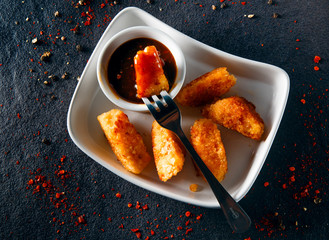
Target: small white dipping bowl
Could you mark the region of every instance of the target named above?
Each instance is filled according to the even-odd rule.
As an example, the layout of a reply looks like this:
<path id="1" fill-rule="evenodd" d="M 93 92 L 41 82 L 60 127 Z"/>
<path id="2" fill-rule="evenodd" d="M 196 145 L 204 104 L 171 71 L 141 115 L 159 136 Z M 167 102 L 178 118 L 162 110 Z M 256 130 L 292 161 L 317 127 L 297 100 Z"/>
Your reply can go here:
<path id="1" fill-rule="evenodd" d="M 169 95 L 173 98 L 177 95 L 183 84 L 185 78 L 186 70 L 186 64 L 185 59 L 183 53 L 179 47 L 172 38 L 165 33 L 158 29 L 150 27 L 142 26 L 135 27 L 131 27 L 121 31 L 112 37 L 106 44 L 102 50 L 98 60 L 97 67 L 97 76 L 100 87 L 107 98 L 113 103 L 119 107 L 129 110 L 136 111 L 149 111 L 144 103 L 134 103 L 124 99 L 114 90 L 109 81 L 108 76 L 109 62 L 112 55 L 116 49 L 126 42 L 133 39 L 140 38 L 147 38 L 155 40 L 163 44 L 169 49 L 175 60 L 177 69 L 177 73 L 172 87 L 169 92 Z"/>

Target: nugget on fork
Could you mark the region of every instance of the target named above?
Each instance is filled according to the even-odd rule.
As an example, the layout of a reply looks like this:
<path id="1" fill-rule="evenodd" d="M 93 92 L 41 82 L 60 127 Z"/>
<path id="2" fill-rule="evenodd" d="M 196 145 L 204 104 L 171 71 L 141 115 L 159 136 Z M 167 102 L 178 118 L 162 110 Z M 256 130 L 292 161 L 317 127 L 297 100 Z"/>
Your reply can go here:
<path id="1" fill-rule="evenodd" d="M 176 176 L 182 169 L 184 164 L 185 158 L 185 153 L 186 153 L 185 149 L 175 134 L 169 130 L 161 127 L 155 120 L 152 125 L 152 141 L 153 151 L 155 163 L 160 180 L 165 182 L 174 176 Z"/>
<path id="2" fill-rule="evenodd" d="M 227 128 L 237 131 L 245 136 L 256 140 L 260 140 L 262 135 L 264 131 L 264 123 L 262 119 L 255 109 L 255 106 L 244 98 L 242 97 L 235 96 L 227 98 L 218 101 L 210 105 L 206 106 L 202 109 L 202 114 L 204 117 L 212 119 L 214 122 L 219 124 Z"/>
<path id="3" fill-rule="evenodd" d="M 221 67 L 213 70 L 195 79 L 189 83 L 180 91 L 176 97 L 176 100 L 182 105 L 187 106 L 196 107 L 204 105 L 209 104 L 216 100 L 221 96 L 229 91 L 231 87 L 235 85 L 236 81 L 235 77 L 227 71 L 226 67 Z"/>
<path id="4" fill-rule="evenodd" d="M 195 121 L 190 131 L 191 135 L 191 142 L 195 150 L 203 161 L 219 182 L 223 180 L 227 171 L 227 163 L 226 152 L 222 141 L 220 132 L 216 124 L 212 120 L 208 119 L 202 119 Z"/>
<path id="5" fill-rule="evenodd" d="M 149 97 L 153 95 L 157 95 L 163 90 L 169 91 L 169 84 L 163 70 L 162 63 L 157 50 L 155 46 L 148 46 L 143 50 L 138 51 L 134 58 L 134 65 L 136 77 L 137 91 L 137 97 L 140 98 L 145 97 Z"/>
<path id="6" fill-rule="evenodd" d="M 125 113 L 117 109 L 113 109 L 108 112 L 101 114 L 97 118 L 106 137 L 113 151 L 119 160 L 122 164 L 124 168 L 133 173 L 138 174 L 147 166 L 151 159 L 151 157 L 147 151 L 146 147 L 140 134 L 138 133 L 133 124 L 130 123 L 128 117 Z"/>

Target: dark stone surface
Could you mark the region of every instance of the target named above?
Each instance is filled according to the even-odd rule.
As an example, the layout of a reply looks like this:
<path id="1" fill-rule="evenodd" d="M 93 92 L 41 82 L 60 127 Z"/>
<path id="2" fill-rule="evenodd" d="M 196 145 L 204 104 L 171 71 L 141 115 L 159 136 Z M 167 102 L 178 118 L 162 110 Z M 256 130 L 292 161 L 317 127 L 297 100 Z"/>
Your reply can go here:
<path id="1" fill-rule="evenodd" d="M 328 41 L 329 29 L 328 5 L 326 1 L 292 1 L 274 0 L 271 6 L 264 0 L 247 1 L 245 5 L 238 1 L 224 1 L 228 7 L 220 9 L 220 1 L 163 1 L 155 0 L 150 4 L 145 1 L 118 1 L 118 5 L 111 1 L 87 1 L 86 5 L 77 7 L 77 0 L 38 1 L 32 0 L 15 1 L 1 0 L 0 5 L 0 78 L 0 187 L 0 239 L 137 239 L 131 229 L 139 228 L 144 240 L 148 235 L 152 239 L 176 238 L 184 239 L 328 239 L 328 181 L 328 95 L 329 49 Z M 253 222 L 251 229 L 245 234 L 233 234 L 226 222 L 221 211 L 197 207 L 166 198 L 140 188 L 119 178 L 82 153 L 70 139 L 66 126 L 66 117 L 71 97 L 77 84 L 77 80 L 100 37 L 112 18 L 126 6 L 136 6 L 148 12 L 178 30 L 206 44 L 235 55 L 276 65 L 288 72 L 291 82 L 291 89 L 287 107 L 278 132 L 263 168 L 252 188 L 240 203 L 249 214 Z M 81 13 L 91 10 L 93 18 L 89 27 L 82 23 L 87 20 Z M 40 57 L 46 50 L 52 53 L 48 62 L 40 62 Z M 143 207 L 146 203 L 149 209 L 140 211 L 135 208 L 137 200 Z M 36 186 L 47 181 L 48 186 L 34 193 Z M 72 30 L 78 23 L 81 30 L 75 35 Z M 313 60 L 316 54 L 322 58 L 317 65 Z M 28 185 L 30 179 L 39 180 L 38 184 Z M 185 211 L 191 211 L 192 217 L 185 217 Z M 55 80 L 47 78 L 51 74 L 58 76 Z M 76 51 L 76 44 L 81 45 L 82 51 Z M 69 76 L 65 79 L 60 78 L 66 71 Z M 243 16 L 249 14 L 256 14 L 250 19 Z M 115 196 L 116 192 L 122 193 L 122 199 Z M 279 18 L 272 18 L 273 13 L 279 13 Z M 38 44 L 30 43 L 37 36 Z M 65 192 L 56 200 L 56 193 Z M 186 228 L 194 229 L 186 235 Z M 60 13 L 59 17 L 53 16 L 56 11 Z M 321 70 L 315 71 L 314 66 L 318 66 Z M 288 167 L 294 167 L 296 171 L 291 171 Z M 155 236 L 151 235 L 151 229 L 155 231 Z M 212 4 L 218 7 L 212 11 Z M 62 35 L 66 37 L 66 41 L 61 40 Z M 132 203 L 133 207 L 129 208 L 127 203 Z M 50 80 L 49 86 L 43 83 Z M 202 214 L 201 220 L 195 219 Z M 266 188 L 264 182 L 270 183 Z"/>

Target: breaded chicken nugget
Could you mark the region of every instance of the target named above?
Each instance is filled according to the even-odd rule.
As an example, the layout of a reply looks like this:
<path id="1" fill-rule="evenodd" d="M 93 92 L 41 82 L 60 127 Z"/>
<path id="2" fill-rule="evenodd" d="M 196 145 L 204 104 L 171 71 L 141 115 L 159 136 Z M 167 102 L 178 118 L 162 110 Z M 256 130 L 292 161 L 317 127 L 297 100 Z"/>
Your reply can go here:
<path id="1" fill-rule="evenodd" d="M 133 173 L 138 174 L 147 166 L 151 159 L 151 158 L 146 149 L 146 147 L 141 136 L 130 122 L 126 114 L 120 110 L 116 109 L 113 109 L 108 112 L 101 114 L 97 118 L 113 151 L 117 157 L 124 167 L 124 168 Z"/>
<path id="2" fill-rule="evenodd" d="M 137 97 L 140 98 L 145 97 L 149 97 L 153 95 L 159 95 L 162 90 L 169 91 L 169 84 L 163 70 L 162 63 L 157 50 L 155 46 L 148 46 L 143 50 L 138 51 L 134 58 L 134 65 L 136 77 L 137 91 Z"/>
<path id="3" fill-rule="evenodd" d="M 235 96 L 224 99 L 218 101 L 210 105 L 205 106 L 202 111 L 202 115 L 207 118 L 211 119 L 215 122 L 227 128 L 235 130 L 247 137 L 257 140 L 260 140 L 262 135 L 264 131 L 264 123 L 260 115 L 256 112 L 255 107 L 253 104 L 242 97 Z"/>
<path id="4" fill-rule="evenodd" d="M 160 180 L 165 182 L 171 178 L 176 175 L 182 170 L 184 163 L 185 159 L 184 157 L 186 153 L 185 149 L 175 134 L 169 130 L 161 127 L 155 120 L 152 125 L 152 140 L 153 152 L 156 166 L 158 174 Z"/>
<path id="5" fill-rule="evenodd" d="M 224 94 L 228 92 L 231 87 L 235 85 L 236 81 L 235 77 L 229 73 L 225 67 L 221 67 L 213 70 L 197 78 L 188 84 L 180 91 L 176 97 L 177 101 L 181 104 L 185 106 L 190 106 L 195 107 L 200 106 L 211 103 L 219 97 Z"/>
<path id="6" fill-rule="evenodd" d="M 190 130 L 191 136 L 191 142 L 194 148 L 200 157 L 206 165 L 216 178 L 219 182 L 223 180 L 227 171 L 227 161 L 225 149 L 221 139 L 221 135 L 219 130 L 216 124 L 209 119 L 201 119 L 196 121 L 193 125 Z"/>

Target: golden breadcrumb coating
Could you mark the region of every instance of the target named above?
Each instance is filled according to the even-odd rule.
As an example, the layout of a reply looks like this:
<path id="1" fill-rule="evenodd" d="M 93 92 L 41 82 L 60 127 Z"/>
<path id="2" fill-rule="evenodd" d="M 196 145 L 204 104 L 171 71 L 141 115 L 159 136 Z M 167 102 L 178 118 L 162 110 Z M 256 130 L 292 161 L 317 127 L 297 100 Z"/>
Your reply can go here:
<path id="1" fill-rule="evenodd" d="M 202 111 L 202 115 L 207 118 L 211 119 L 215 122 L 227 128 L 235 130 L 247 137 L 257 140 L 260 140 L 262 135 L 264 131 L 264 123 L 260 115 L 256 112 L 255 107 L 253 104 L 242 97 L 235 96 L 220 100 L 210 105 L 205 106 Z"/>
<path id="2" fill-rule="evenodd" d="M 134 65 L 136 77 L 137 91 L 137 97 L 140 98 L 145 97 L 149 97 L 153 95 L 159 95 L 162 90 L 169 91 L 169 84 L 164 72 L 162 65 L 162 62 L 160 58 L 157 50 L 155 46 L 148 46 L 143 50 L 138 51 L 134 58 Z"/>
<path id="3" fill-rule="evenodd" d="M 221 67 L 213 70 L 197 78 L 188 84 L 180 91 L 176 97 L 177 100 L 181 105 L 195 107 L 200 106 L 211 103 L 219 97 L 224 94 L 228 92 L 232 86 L 234 86 L 236 82 L 236 78 L 227 71 L 226 67 Z"/>
<path id="4" fill-rule="evenodd" d="M 225 149 L 221 139 L 221 135 L 219 130 L 216 125 L 212 120 L 208 119 L 202 119 L 195 121 L 190 131 L 191 135 L 191 142 L 194 148 L 200 157 L 206 165 L 216 178 L 219 182 L 223 180 L 227 171 L 227 161 Z"/>
<path id="5" fill-rule="evenodd" d="M 174 176 L 175 176 L 182 170 L 184 163 L 185 159 L 184 157 L 186 152 L 180 141 L 174 133 L 162 127 L 155 121 L 154 121 L 152 125 L 152 141 L 153 151 L 155 163 L 160 180 L 165 182 Z"/>
<path id="6" fill-rule="evenodd" d="M 101 114 L 97 118 L 113 151 L 117 157 L 124 167 L 124 168 L 133 173 L 138 174 L 147 166 L 151 159 L 151 156 L 147 153 L 146 147 L 140 134 L 138 133 L 133 124 L 130 123 L 128 117 L 125 113 L 117 109 L 113 109 L 108 112 Z"/>

